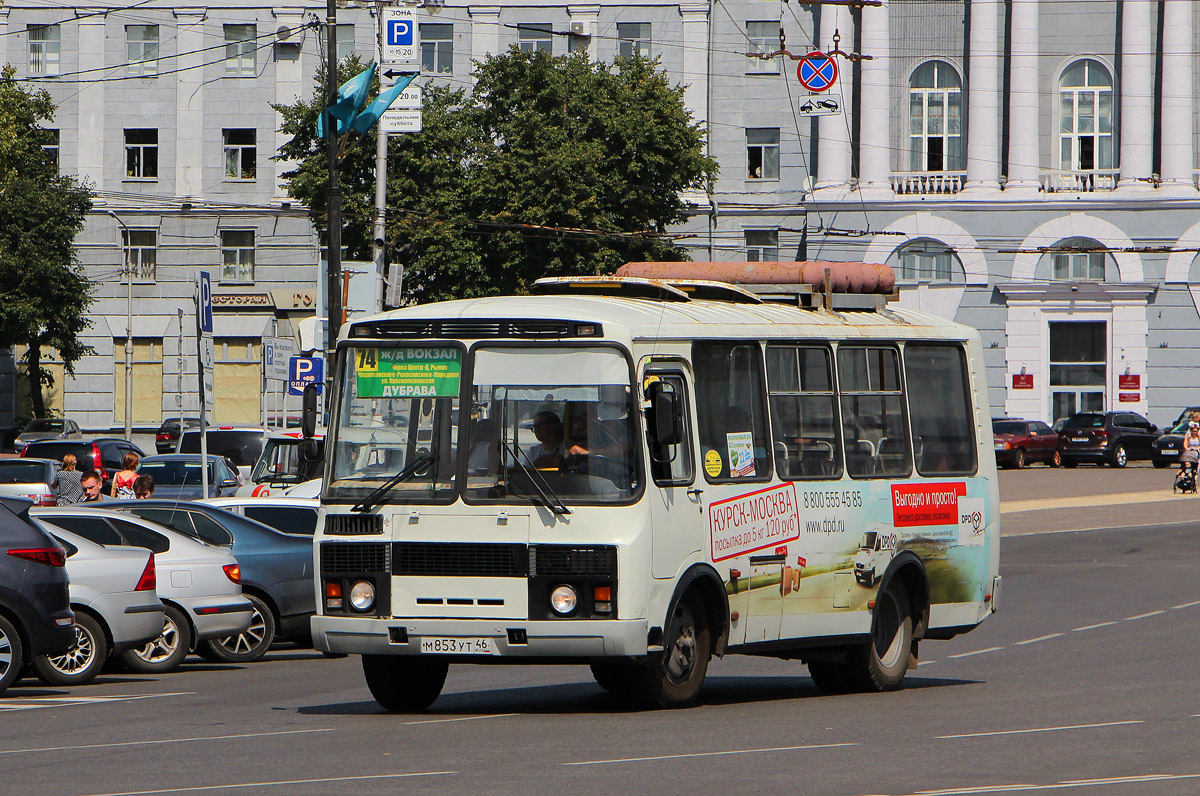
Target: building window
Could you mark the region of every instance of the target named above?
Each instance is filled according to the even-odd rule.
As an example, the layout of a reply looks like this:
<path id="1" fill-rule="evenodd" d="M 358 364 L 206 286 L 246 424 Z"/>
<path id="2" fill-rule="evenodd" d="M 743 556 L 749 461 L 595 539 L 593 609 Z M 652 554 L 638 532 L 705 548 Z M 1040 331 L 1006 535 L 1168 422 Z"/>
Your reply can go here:
<path id="1" fill-rule="evenodd" d="M 248 283 L 254 281 L 254 230 L 221 230 L 222 273 L 221 282 L 226 283 Z"/>
<path id="2" fill-rule="evenodd" d="M 1066 171 L 1085 171 L 1114 168 L 1113 128 L 1113 86 L 1111 76 L 1105 67 L 1095 60 L 1085 59 L 1074 63 L 1064 71 L 1060 83 L 1059 168 Z"/>
<path id="3" fill-rule="evenodd" d="M 910 145 L 909 170 L 921 173 L 964 169 L 961 132 L 961 82 L 957 72 L 947 63 L 940 61 L 928 61 L 914 72 L 910 82 Z"/>
<path id="4" fill-rule="evenodd" d="M 355 54 L 355 28 L 353 24 L 337 24 L 335 27 L 335 54 L 338 62 Z"/>
<path id="5" fill-rule="evenodd" d="M 153 76 L 157 74 L 159 51 L 159 25 L 126 25 L 125 29 L 126 33 L 126 74 L 132 76 Z"/>
<path id="6" fill-rule="evenodd" d="M 545 52 L 552 55 L 552 29 L 550 23 L 530 23 L 520 25 L 518 32 L 518 43 L 520 51 L 529 53 L 538 52 Z"/>
<path id="7" fill-rule="evenodd" d="M 46 154 L 47 158 L 53 165 L 56 171 L 59 169 L 60 132 L 58 129 L 44 129 L 42 148 Z"/>
<path id="8" fill-rule="evenodd" d="M 1105 248 L 1098 241 L 1084 238 L 1073 238 L 1061 241 L 1053 247 L 1056 251 L 1048 252 L 1051 264 L 1051 278 L 1055 280 L 1101 282 L 1105 280 L 1109 254 L 1101 249 Z"/>
<path id="9" fill-rule="evenodd" d="M 760 179 L 775 180 L 779 179 L 779 128 L 750 128 L 746 130 L 747 138 L 747 161 L 748 165 L 747 174 L 749 179 Z"/>
<path id="10" fill-rule="evenodd" d="M 60 65 L 61 33 L 59 25 L 33 25 L 28 27 L 29 45 L 29 74 L 50 76 L 60 74 Z"/>
<path id="11" fill-rule="evenodd" d="M 226 179 L 247 180 L 253 180 L 256 176 L 256 129 L 225 129 L 223 133 L 224 154 Z"/>
<path id="12" fill-rule="evenodd" d="M 773 262 L 779 260 L 778 235 L 778 230 L 745 230 L 746 258 L 747 262 Z"/>
<path id="13" fill-rule="evenodd" d="M 132 272 L 134 281 L 145 282 L 152 282 L 156 280 L 156 257 L 157 231 L 153 229 L 126 229 L 121 229 L 126 275 Z"/>
<path id="14" fill-rule="evenodd" d="M 749 42 L 749 53 L 771 53 L 779 50 L 779 36 L 780 24 L 776 21 L 752 21 L 746 23 L 746 35 Z M 751 57 L 748 61 L 747 72 L 776 74 L 780 73 L 780 58 L 766 59 Z"/>
<path id="15" fill-rule="evenodd" d="M 651 59 L 651 23 L 617 23 L 618 40 L 618 57 L 628 58 L 636 56 Z"/>
<path id="16" fill-rule="evenodd" d="M 451 74 L 453 70 L 453 24 L 421 24 L 420 32 L 422 71 L 436 73 Z"/>
<path id="17" fill-rule="evenodd" d="M 154 180 L 158 178 L 158 129 L 126 129 L 124 133 L 126 158 L 126 177 L 130 179 L 137 179 Z"/>
<path id="18" fill-rule="evenodd" d="M 228 24 L 224 26 L 225 44 L 225 76 L 253 76 L 256 72 L 256 39 L 257 33 L 255 25 Z"/>
<path id="19" fill-rule="evenodd" d="M 953 282 L 962 271 L 961 265 L 954 250 L 935 240 L 917 240 L 906 243 L 898 250 L 894 266 L 897 279 L 930 282 Z"/>

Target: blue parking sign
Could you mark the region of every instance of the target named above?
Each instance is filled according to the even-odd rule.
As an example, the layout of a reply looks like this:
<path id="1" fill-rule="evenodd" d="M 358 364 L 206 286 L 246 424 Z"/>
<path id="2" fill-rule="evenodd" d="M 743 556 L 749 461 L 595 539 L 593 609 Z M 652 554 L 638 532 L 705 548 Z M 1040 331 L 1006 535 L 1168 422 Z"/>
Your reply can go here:
<path id="1" fill-rule="evenodd" d="M 387 19 L 386 36 L 386 41 L 389 46 L 412 46 L 414 42 L 413 39 L 414 25 L 412 19 Z"/>
<path id="2" fill-rule="evenodd" d="M 305 387 L 309 384 L 315 384 L 319 393 L 323 387 L 323 359 L 306 357 L 290 357 L 289 364 L 288 395 L 302 395 Z"/>

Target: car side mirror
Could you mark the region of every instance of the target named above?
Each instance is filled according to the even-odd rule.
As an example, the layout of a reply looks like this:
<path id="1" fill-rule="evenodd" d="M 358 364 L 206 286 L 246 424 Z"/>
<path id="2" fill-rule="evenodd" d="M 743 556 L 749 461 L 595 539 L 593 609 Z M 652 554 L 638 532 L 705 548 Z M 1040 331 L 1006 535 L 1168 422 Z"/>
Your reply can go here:
<path id="1" fill-rule="evenodd" d="M 234 488 L 239 486 L 239 482 L 235 479 L 225 479 L 220 482 L 219 486 L 222 488 Z"/>
<path id="2" fill-rule="evenodd" d="M 303 389 L 301 429 L 303 438 L 310 439 L 314 436 L 317 423 L 317 386 L 310 383 Z"/>
<path id="3" fill-rule="evenodd" d="M 648 415 L 651 437 L 660 446 L 664 447 L 680 443 L 682 437 L 682 420 L 677 393 L 669 389 L 662 381 L 650 384 L 648 397 L 650 404 Z"/>

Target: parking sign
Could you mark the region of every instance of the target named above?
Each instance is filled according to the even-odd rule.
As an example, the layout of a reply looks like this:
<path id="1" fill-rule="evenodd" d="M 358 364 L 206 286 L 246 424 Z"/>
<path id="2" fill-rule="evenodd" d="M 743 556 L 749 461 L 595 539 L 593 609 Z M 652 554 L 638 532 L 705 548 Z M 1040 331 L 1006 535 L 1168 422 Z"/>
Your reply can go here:
<path id="1" fill-rule="evenodd" d="M 201 333 L 212 335 L 213 331 L 212 293 L 211 288 L 210 274 L 206 271 L 200 271 L 197 279 L 198 301 L 198 314 Z"/>
<path id="2" fill-rule="evenodd" d="M 419 49 L 419 30 L 416 19 L 415 9 L 408 7 L 384 7 L 383 12 L 383 22 L 384 32 L 381 62 L 386 63 L 417 61 Z"/>
<path id="3" fill-rule="evenodd" d="M 289 363 L 288 395 L 302 395 L 305 387 L 309 384 L 314 384 L 320 393 L 323 385 L 323 358 L 291 357 Z"/>

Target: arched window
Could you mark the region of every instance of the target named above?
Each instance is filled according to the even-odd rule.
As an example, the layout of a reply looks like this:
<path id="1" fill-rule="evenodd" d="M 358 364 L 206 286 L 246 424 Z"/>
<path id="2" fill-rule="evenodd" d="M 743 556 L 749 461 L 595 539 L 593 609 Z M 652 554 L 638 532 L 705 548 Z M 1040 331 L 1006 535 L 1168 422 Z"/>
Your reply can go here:
<path id="1" fill-rule="evenodd" d="M 964 282 L 964 269 L 955 251 L 939 241 L 931 239 L 918 239 L 906 243 L 896 251 L 890 263 L 895 271 L 897 280 L 937 282 Z"/>
<path id="2" fill-rule="evenodd" d="M 1115 271 L 1115 262 L 1110 253 L 1104 251 L 1104 245 L 1094 239 L 1077 237 L 1062 240 L 1052 246 L 1044 256 L 1049 263 L 1049 277 L 1054 280 L 1069 281 L 1088 281 L 1097 282 L 1106 281 L 1107 269 L 1111 264 Z"/>
<path id="3" fill-rule="evenodd" d="M 1105 66 L 1093 59 L 1082 59 L 1071 64 L 1062 74 L 1060 82 L 1059 168 L 1066 171 L 1088 171 L 1114 168 L 1113 123 L 1113 83 L 1111 75 Z"/>
<path id="4" fill-rule="evenodd" d="M 957 170 L 964 168 L 961 132 L 961 81 L 957 72 L 947 63 L 940 61 L 928 61 L 916 69 L 910 81 L 909 170 L 919 172 Z"/>

